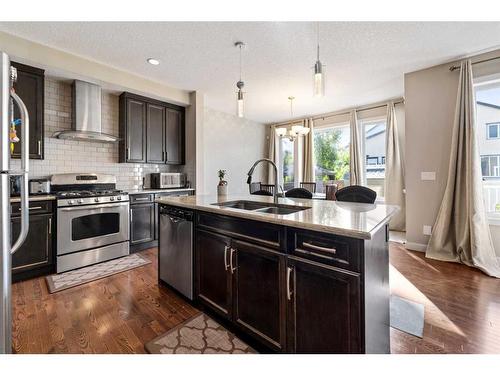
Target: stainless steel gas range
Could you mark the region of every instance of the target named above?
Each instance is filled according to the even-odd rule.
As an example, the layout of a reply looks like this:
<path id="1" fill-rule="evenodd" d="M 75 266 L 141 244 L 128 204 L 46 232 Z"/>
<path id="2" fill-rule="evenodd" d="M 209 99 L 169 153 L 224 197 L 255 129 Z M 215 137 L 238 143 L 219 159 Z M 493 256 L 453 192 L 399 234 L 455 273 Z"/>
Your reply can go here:
<path id="1" fill-rule="evenodd" d="M 51 177 L 51 189 L 56 193 L 57 201 L 57 272 L 59 273 L 86 266 L 129 254 L 129 198 L 127 193 L 116 189 L 116 176 L 100 174 L 58 174 Z"/>

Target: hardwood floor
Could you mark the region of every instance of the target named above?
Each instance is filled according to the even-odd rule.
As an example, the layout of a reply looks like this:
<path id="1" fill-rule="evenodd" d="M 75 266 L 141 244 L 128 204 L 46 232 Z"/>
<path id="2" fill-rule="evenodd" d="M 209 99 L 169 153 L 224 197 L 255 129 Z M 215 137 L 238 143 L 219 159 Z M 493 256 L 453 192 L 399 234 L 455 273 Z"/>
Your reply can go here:
<path id="1" fill-rule="evenodd" d="M 157 249 L 150 249 L 141 253 L 152 260 L 151 264 L 131 270 L 54 294 L 49 294 L 43 277 L 13 284 L 13 340 L 15 353 L 144 353 L 144 344 L 155 337 L 196 314 L 197 310 L 169 289 L 157 284 Z M 500 353 L 500 280 L 488 277 L 478 271 L 462 265 L 427 260 L 422 253 L 405 250 L 402 245 L 391 243 L 390 249 L 391 273 L 391 289 L 393 293 L 425 305 L 424 338 L 420 339 L 391 328 L 391 349 L 393 353 Z"/>

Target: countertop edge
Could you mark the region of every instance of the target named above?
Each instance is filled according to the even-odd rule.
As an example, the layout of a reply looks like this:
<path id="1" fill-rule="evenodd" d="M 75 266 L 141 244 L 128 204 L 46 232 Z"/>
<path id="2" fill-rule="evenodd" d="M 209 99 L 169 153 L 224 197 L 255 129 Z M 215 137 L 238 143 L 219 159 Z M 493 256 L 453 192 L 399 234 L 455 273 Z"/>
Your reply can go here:
<path id="1" fill-rule="evenodd" d="M 126 190 L 129 195 L 149 194 L 164 193 L 172 192 L 189 191 L 193 191 L 196 189 L 192 188 L 174 188 L 170 189 L 154 189 L 134 190 L 130 190 L 128 191 Z"/>
<path id="2" fill-rule="evenodd" d="M 222 209 L 216 206 L 212 207 L 195 205 L 188 203 L 170 200 L 166 196 L 155 200 L 157 203 L 212 213 L 258 221 L 263 222 L 269 222 L 280 225 L 309 230 L 351 237 L 364 240 L 371 240 L 374 234 L 380 230 L 385 224 L 387 224 L 397 211 L 397 210 L 387 216 L 382 220 L 369 232 L 365 232 L 347 229 L 323 226 L 319 224 L 309 224 L 283 218 L 277 219 L 273 217 L 265 217 L 258 215 L 253 215 L 246 212 L 241 212 L 235 209 L 226 208 Z"/>

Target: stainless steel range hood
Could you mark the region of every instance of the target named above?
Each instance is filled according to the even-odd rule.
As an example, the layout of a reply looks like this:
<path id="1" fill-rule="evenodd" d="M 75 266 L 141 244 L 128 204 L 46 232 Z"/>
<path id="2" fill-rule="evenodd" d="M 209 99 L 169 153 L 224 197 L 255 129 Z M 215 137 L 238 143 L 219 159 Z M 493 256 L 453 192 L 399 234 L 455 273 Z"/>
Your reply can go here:
<path id="1" fill-rule="evenodd" d="M 75 80 L 72 87 L 73 112 L 72 115 L 73 120 L 72 125 L 72 130 L 61 131 L 54 133 L 54 137 L 61 139 L 68 139 L 81 141 L 100 142 L 117 142 L 119 138 L 110 134 L 106 134 L 101 131 L 101 86 L 78 80 Z"/>

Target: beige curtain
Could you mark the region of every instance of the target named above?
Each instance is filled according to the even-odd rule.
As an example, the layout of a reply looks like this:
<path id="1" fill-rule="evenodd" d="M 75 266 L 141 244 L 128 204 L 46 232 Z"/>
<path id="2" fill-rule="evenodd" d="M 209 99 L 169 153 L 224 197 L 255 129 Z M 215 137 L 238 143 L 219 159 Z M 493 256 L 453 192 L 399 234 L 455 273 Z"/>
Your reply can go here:
<path id="1" fill-rule="evenodd" d="M 271 124 L 269 134 L 268 154 L 268 158 L 273 161 L 278 165 L 279 160 L 278 159 L 278 149 L 276 131 L 275 133 L 276 126 Z M 274 184 L 274 173 L 273 166 L 269 165 L 267 173 L 267 184 Z"/>
<path id="2" fill-rule="evenodd" d="M 400 145 L 400 138 L 394 103 L 390 102 L 387 108 L 386 146 L 385 192 L 385 203 L 400 206 L 400 211 L 390 220 L 389 229 L 400 231 L 405 231 L 405 199 L 404 190 L 405 186 L 404 163 L 402 151 L 402 145 Z"/>
<path id="3" fill-rule="evenodd" d="M 456 106 L 447 184 L 442 202 L 427 249 L 426 257 L 439 260 L 462 263 L 478 268 L 490 276 L 500 277 L 500 263 L 496 257 L 486 216 L 483 199 L 482 181 L 479 152 L 475 124 L 475 103 L 471 63 L 468 59 L 461 63 L 459 83 Z"/>
<path id="4" fill-rule="evenodd" d="M 352 110 L 350 116 L 350 185 L 364 185 L 364 164 L 362 152 L 361 141 L 361 133 L 358 127 L 357 114 L 356 110 Z"/>
<path id="5" fill-rule="evenodd" d="M 314 141 L 313 130 L 314 126 L 312 117 L 308 119 L 304 119 L 303 126 L 310 129 L 308 135 L 304 136 L 302 142 L 303 142 L 302 179 L 305 182 L 315 182 L 314 157 Z"/>

